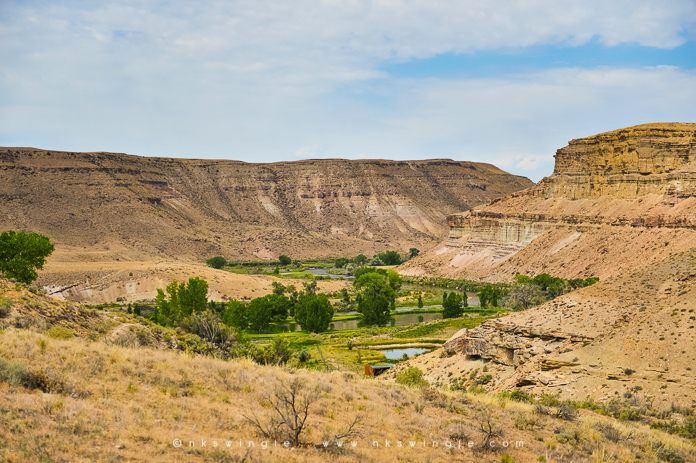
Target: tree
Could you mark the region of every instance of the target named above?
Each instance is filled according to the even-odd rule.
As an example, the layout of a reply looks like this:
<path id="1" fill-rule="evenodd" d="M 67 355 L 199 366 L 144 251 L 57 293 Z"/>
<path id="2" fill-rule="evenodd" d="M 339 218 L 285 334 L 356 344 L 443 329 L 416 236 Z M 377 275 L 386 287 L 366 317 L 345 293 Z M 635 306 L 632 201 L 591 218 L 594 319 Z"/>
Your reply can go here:
<path id="1" fill-rule="evenodd" d="M 369 262 L 369 265 L 372 266 L 384 266 L 385 264 L 378 256 L 374 256 Z"/>
<path id="2" fill-rule="evenodd" d="M 208 285 L 206 281 L 197 277 L 193 278 L 189 278 L 188 284 L 181 283 L 179 286 L 179 297 L 181 306 L 181 310 L 184 315 L 189 316 L 194 313 L 197 313 L 206 310 L 207 304 L 207 299 Z"/>
<path id="3" fill-rule="evenodd" d="M 188 284 L 184 283 L 179 283 L 175 280 L 166 287 L 167 298 L 163 290 L 157 289 L 156 303 L 157 313 L 157 322 L 163 325 L 171 325 L 175 326 L 185 317 L 189 317 L 194 313 L 198 313 L 206 310 L 208 304 L 207 299 L 208 283 L 204 280 L 197 277 L 189 279 Z"/>
<path id="4" fill-rule="evenodd" d="M 548 274 L 544 273 L 543 273 L 539 275 L 538 275 L 533 278 L 533 282 L 538 285 L 540 286 L 543 291 L 546 291 L 549 285 L 553 284 L 555 279 Z"/>
<path id="5" fill-rule="evenodd" d="M 274 281 L 272 284 L 273 289 L 273 293 L 279 295 L 284 295 L 287 289 L 282 283 Z"/>
<path id="6" fill-rule="evenodd" d="M 354 263 L 361 266 L 365 264 L 367 262 L 367 258 L 365 255 L 361 254 L 360 254 L 353 259 Z"/>
<path id="7" fill-rule="evenodd" d="M 4 274 L 4 278 L 14 279 L 20 282 L 28 284 L 36 280 L 38 276 L 37 270 L 42 270 L 46 262 L 46 258 L 54 251 L 54 247 L 47 236 L 36 233 L 27 233 L 23 231 L 16 232 L 12 230 L 0 233 L 0 273 Z"/>
<path id="8" fill-rule="evenodd" d="M 384 276 L 376 273 L 367 273 L 362 275 L 353 282 L 354 286 L 359 290 L 358 305 L 357 311 L 363 315 L 363 322 L 369 325 L 386 323 L 390 316 L 390 306 L 394 304 L 395 292 L 386 282 Z"/>
<path id="9" fill-rule="evenodd" d="M 443 302 L 443 318 L 455 318 L 461 316 L 463 313 L 463 308 L 461 307 L 462 297 L 454 292 L 451 292 Z"/>
<path id="10" fill-rule="evenodd" d="M 292 259 L 286 255 L 280 255 L 279 258 L 278 258 L 281 265 L 286 266 L 290 265 L 292 263 Z"/>
<path id="11" fill-rule="evenodd" d="M 376 256 L 387 265 L 397 265 L 401 263 L 401 258 L 397 251 L 387 251 L 384 253 L 380 253 Z"/>
<path id="12" fill-rule="evenodd" d="M 226 308 L 222 314 L 222 321 L 225 325 L 230 326 L 239 331 L 247 329 L 249 325 L 249 313 L 248 308 L 245 304 L 232 298 L 227 304 Z"/>
<path id="13" fill-rule="evenodd" d="M 397 293 L 401 286 L 401 279 L 399 275 L 396 271 L 390 269 L 387 273 L 387 277 L 389 286 Z"/>
<path id="14" fill-rule="evenodd" d="M 276 265 L 274 269 L 273 273 L 277 275 L 278 273 L 279 275 L 279 266 Z"/>
<path id="15" fill-rule="evenodd" d="M 445 291 L 443 291 L 443 304 L 442 302 L 443 308 L 447 304 L 448 296 L 447 292 Z"/>
<path id="16" fill-rule="evenodd" d="M 507 305 L 517 310 L 526 310 L 535 305 L 542 303 L 544 300 L 543 294 L 541 288 L 537 285 L 533 283 L 529 283 L 515 282 L 508 293 Z"/>
<path id="17" fill-rule="evenodd" d="M 410 248 L 409 251 L 409 259 L 412 259 L 418 256 L 420 252 L 417 248 Z"/>
<path id="18" fill-rule="evenodd" d="M 424 304 L 423 303 L 422 296 L 420 293 L 418 296 L 418 308 L 423 308 Z"/>
<path id="19" fill-rule="evenodd" d="M 478 294 L 479 300 L 479 304 L 482 308 L 486 307 L 489 302 L 493 307 L 498 307 L 500 297 L 503 295 L 503 291 L 498 287 L 493 285 L 487 284 L 480 290 Z"/>
<path id="20" fill-rule="evenodd" d="M 216 257 L 211 258 L 206 261 L 207 266 L 217 269 L 220 269 L 224 267 L 227 263 L 227 262 L 224 258 L 220 256 L 216 256 Z"/>
<path id="21" fill-rule="evenodd" d="M 337 258 L 334 263 L 334 267 L 338 268 L 342 268 L 346 266 L 348 263 L 349 262 L 348 259 L 344 258 Z"/>
<path id="22" fill-rule="evenodd" d="M 303 294 L 295 310 L 295 319 L 304 331 L 319 333 L 327 330 L 334 315 L 334 309 L 326 295 L 321 293 L 313 297 L 307 294 Z"/>
<path id="23" fill-rule="evenodd" d="M 248 314 L 249 326 L 252 330 L 261 331 L 268 328 L 273 317 L 273 308 L 269 302 L 265 297 L 260 297 L 252 300 L 248 306 Z"/>

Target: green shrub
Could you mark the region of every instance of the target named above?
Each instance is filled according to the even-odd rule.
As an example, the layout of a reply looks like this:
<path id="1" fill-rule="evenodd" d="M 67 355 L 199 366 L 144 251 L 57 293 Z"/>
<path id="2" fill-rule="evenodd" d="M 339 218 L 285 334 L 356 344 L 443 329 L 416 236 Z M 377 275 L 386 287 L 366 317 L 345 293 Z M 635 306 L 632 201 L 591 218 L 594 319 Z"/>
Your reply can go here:
<path id="1" fill-rule="evenodd" d="M 74 336 L 73 332 L 69 329 L 63 326 L 59 325 L 54 325 L 44 333 L 48 337 L 56 339 L 63 339 L 65 340 L 70 339 Z"/>
<path id="2" fill-rule="evenodd" d="M 514 463 L 514 461 L 511 456 L 507 455 L 503 455 L 501 458 L 501 463 Z"/>
<path id="3" fill-rule="evenodd" d="M 300 362 L 304 363 L 308 361 L 311 357 L 309 353 L 305 350 L 304 349 L 297 354 L 297 355 Z"/>
<path id="4" fill-rule="evenodd" d="M 17 387 L 25 384 L 29 377 L 29 367 L 23 363 L 17 361 L 7 360 L 1 357 L 0 358 L 0 381 L 8 383 L 11 387 Z"/>
<path id="5" fill-rule="evenodd" d="M 212 267 L 210 268 L 220 269 L 224 267 L 227 263 L 227 262 L 224 258 L 220 256 L 216 256 L 216 257 L 211 258 L 206 261 L 207 266 Z"/>
<path id="6" fill-rule="evenodd" d="M 396 383 L 408 386 L 415 387 L 429 387 L 429 382 L 423 378 L 423 372 L 419 369 L 415 367 L 408 367 L 408 368 L 396 374 L 395 381 L 396 379 Z"/>

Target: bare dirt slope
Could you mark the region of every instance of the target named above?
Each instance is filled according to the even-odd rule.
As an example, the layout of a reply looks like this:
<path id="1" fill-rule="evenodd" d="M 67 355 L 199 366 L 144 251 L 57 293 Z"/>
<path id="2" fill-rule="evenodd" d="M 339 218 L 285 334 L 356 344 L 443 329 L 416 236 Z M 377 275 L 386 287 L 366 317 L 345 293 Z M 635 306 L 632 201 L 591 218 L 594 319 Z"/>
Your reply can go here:
<path id="1" fill-rule="evenodd" d="M 411 275 L 436 275 L 492 281 L 509 281 L 517 273 L 533 275 L 544 273 L 567 278 L 596 276 L 603 279 L 663 259 L 671 254 L 691 249 L 696 241 L 696 124 L 648 124 L 614 131 L 570 142 L 568 146 L 557 151 L 554 173 L 531 188 L 494 201 L 487 206 L 448 216 L 450 236 L 435 248 L 400 267 L 399 272 Z"/>
<path id="2" fill-rule="evenodd" d="M 203 265 L 192 263 L 167 261 L 155 262 L 117 262 L 99 261 L 95 262 L 68 263 L 54 262 L 48 264 L 45 270 L 40 275 L 39 283 L 46 287 L 49 294 L 60 299 L 91 304 L 120 301 L 124 302 L 153 301 L 159 289 L 163 289 L 173 281 L 185 282 L 194 277 L 205 279 L 209 285 L 208 299 L 218 301 L 232 299 L 251 299 L 272 293 L 272 283 L 276 281 L 286 285 L 295 285 L 299 291 L 304 280 L 281 278 L 263 275 L 244 275 L 213 269 Z M 319 290 L 326 292 L 335 292 L 348 285 L 346 280 L 318 281 Z"/>
<path id="3" fill-rule="evenodd" d="M 301 258 L 365 254 L 371 256 L 388 248 L 406 251 L 412 246 L 423 250 L 439 242 L 447 231 L 445 215 L 472 207 L 532 185 L 528 179 L 509 174 L 489 164 L 450 161 L 316 160 L 251 165 L 240 161 L 151 158 L 111 153 L 79 153 L 39 150 L 31 148 L 0 148 L 0 229 L 19 229 L 44 233 L 59 245 L 57 253 L 69 253 L 61 260 L 88 261 L 96 251 L 111 260 L 181 259 L 201 261 L 218 254 L 230 259 L 276 259 L 280 253 Z"/>

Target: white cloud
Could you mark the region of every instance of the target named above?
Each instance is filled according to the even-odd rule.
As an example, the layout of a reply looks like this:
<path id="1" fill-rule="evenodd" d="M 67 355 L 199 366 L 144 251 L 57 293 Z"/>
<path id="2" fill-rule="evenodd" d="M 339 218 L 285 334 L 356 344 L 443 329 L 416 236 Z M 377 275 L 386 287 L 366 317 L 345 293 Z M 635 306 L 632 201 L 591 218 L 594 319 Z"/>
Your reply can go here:
<path id="1" fill-rule="evenodd" d="M 120 151 L 144 155 L 233 158 L 256 162 L 308 157 L 436 158 L 443 157 L 494 162 L 537 178 L 547 174 L 553 153 L 570 139 L 633 124 L 661 120 L 693 120 L 696 102 L 694 73 L 667 67 L 647 69 L 556 69 L 489 79 L 397 79 L 379 70 L 381 64 L 450 53 L 464 53 L 532 45 L 578 45 L 594 40 L 609 46 L 623 43 L 668 48 L 681 44 L 696 21 L 696 4 L 691 0 L 665 2 L 588 0 L 581 2 L 550 0 L 493 2 L 482 0 L 464 2 L 380 0 L 317 1 L 313 0 L 158 2 L 153 0 L 127 0 L 116 2 L 21 2 L 3 5 L 0 23 L 0 91 L 0 145 L 35 145 L 55 149 Z"/>

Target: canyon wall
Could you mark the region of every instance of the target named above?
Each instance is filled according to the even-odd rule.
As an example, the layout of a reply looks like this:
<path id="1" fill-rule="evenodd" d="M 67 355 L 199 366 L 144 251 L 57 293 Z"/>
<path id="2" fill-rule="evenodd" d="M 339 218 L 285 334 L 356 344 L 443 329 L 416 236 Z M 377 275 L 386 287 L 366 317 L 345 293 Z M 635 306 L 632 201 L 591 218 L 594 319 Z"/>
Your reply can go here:
<path id="1" fill-rule="evenodd" d="M 30 148 L 0 148 L 0 229 L 19 229 L 47 234 L 58 246 L 52 260 L 65 262 L 182 259 L 200 261 L 219 254 L 229 259 L 275 259 L 281 253 L 297 258 L 369 255 L 389 249 L 407 250 L 411 247 L 426 249 L 435 245 L 447 234 L 446 214 L 480 205 L 533 184 L 528 179 L 509 174 L 489 164 L 445 160 L 409 161 L 363 160 L 313 160 L 264 164 L 253 164 L 228 160 L 149 158 L 113 153 L 80 153 L 41 150 Z"/>
<path id="2" fill-rule="evenodd" d="M 696 124 L 649 124 L 618 130 L 573 141 L 556 153 L 554 173 L 529 189 L 495 200 L 487 206 L 448 216 L 449 237 L 436 248 L 401 267 L 403 273 L 413 275 L 433 275 L 501 282 L 510 281 L 516 272 L 533 275 L 544 272 L 568 278 L 596 276 L 605 278 L 650 262 L 656 262 L 673 253 L 692 249 L 696 239 Z"/>

